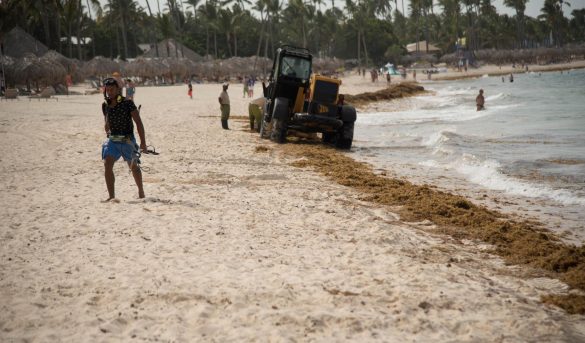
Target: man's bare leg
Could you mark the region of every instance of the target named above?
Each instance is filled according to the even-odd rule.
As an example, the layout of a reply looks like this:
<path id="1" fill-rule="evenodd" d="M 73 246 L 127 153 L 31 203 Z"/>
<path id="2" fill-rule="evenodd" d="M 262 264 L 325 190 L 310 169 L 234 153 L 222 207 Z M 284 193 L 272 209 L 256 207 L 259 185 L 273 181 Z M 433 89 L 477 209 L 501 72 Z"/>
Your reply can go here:
<path id="1" fill-rule="evenodd" d="M 130 162 L 129 165 L 132 171 L 133 176 L 136 184 L 137 185 L 139 194 L 139 198 L 145 198 L 145 195 L 143 187 L 142 174 L 140 169 L 137 163 Z"/>
<path id="2" fill-rule="evenodd" d="M 114 165 L 115 161 L 113 157 L 109 156 L 107 156 L 104 161 L 105 172 L 104 174 L 109 197 L 106 201 L 111 201 L 109 200 L 115 199 L 115 178 L 113 170 Z"/>

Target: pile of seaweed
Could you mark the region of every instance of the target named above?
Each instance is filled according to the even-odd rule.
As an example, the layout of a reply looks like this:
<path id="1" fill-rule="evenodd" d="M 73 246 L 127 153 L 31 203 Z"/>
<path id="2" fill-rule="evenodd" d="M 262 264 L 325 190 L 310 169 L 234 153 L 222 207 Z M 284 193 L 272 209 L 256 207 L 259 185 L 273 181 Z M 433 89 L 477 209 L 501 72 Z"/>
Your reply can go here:
<path id="1" fill-rule="evenodd" d="M 498 254 L 509 264 L 525 265 L 539 269 L 549 276 L 560 279 L 574 289 L 585 291 L 585 247 L 565 244 L 554 234 L 545 228 L 543 224 L 534 221 L 516 220 L 498 212 L 474 204 L 466 198 L 435 189 L 427 185 L 416 185 L 404 180 L 391 178 L 375 173 L 370 165 L 356 161 L 332 148 L 317 143 L 299 140 L 294 144 L 283 145 L 283 152 L 299 158 L 293 165 L 299 167 L 309 167 L 342 185 L 353 188 L 362 193 L 364 200 L 386 205 L 397 206 L 402 220 L 416 222 L 429 220 L 436 224 L 438 232 L 449 235 L 457 239 L 481 240 L 494 246 L 494 253 Z M 570 313 L 585 314 L 585 297 L 582 292 L 577 291 L 562 295 L 549 295 L 542 298 L 544 302 L 555 304 Z"/>
<path id="2" fill-rule="evenodd" d="M 409 83 L 405 82 L 389 86 L 390 87 L 374 92 L 368 92 L 355 95 L 344 94 L 345 102 L 354 106 L 362 106 L 373 102 L 382 101 L 386 101 L 394 99 L 417 95 L 425 92 L 424 87 L 421 86 L 415 83 Z"/>

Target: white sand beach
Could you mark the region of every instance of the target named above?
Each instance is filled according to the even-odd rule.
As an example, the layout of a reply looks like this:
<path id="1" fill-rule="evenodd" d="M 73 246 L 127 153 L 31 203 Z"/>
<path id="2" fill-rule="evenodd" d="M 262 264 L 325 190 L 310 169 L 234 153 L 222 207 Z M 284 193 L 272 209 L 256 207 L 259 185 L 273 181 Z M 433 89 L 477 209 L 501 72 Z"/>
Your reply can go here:
<path id="1" fill-rule="evenodd" d="M 139 199 L 133 179 L 122 160 L 115 164 L 117 202 L 102 202 L 107 196 L 100 151 L 104 139 L 101 95 L 56 96 L 60 101 L 27 99 L 0 102 L 0 218 L 0 341 L 7 342 L 256 341 L 263 342 L 299 341 L 470 342 L 585 342 L 585 316 L 568 314 L 539 300 L 543 294 L 567 293 L 567 285 L 518 266 L 505 266 L 501 259 L 487 252 L 489 247 L 477 242 L 460 242 L 425 231 L 433 223 L 405 223 L 390 208 L 363 201 L 355 191 L 332 182 L 310 170 L 293 167 L 278 145 L 249 132 L 248 121 L 230 120 L 231 131 L 221 130 L 218 100 L 220 84 L 194 84 L 193 101 L 188 98 L 186 85 L 137 88 L 136 103 L 140 105 L 148 143 L 161 155 L 142 155 L 146 199 Z M 354 75 L 345 79 L 341 92 L 355 94 L 385 86 Z M 248 99 L 242 98 L 242 85 L 234 84 L 229 88 L 233 116 L 247 116 Z M 83 93 L 84 85 L 73 89 Z"/>

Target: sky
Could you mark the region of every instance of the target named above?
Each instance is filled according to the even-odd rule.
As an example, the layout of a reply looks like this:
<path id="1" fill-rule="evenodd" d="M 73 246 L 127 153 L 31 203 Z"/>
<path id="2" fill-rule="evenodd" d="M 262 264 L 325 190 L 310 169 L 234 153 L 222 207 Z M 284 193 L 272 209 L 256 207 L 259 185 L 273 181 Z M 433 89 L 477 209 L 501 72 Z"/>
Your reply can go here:
<path id="1" fill-rule="evenodd" d="M 543 6 L 545 0 L 528 0 L 527 7 L 525 14 L 532 17 L 536 17 L 541 14 L 540 10 Z M 565 0 L 572 5 L 569 7 L 564 6 L 565 16 L 569 18 L 572 10 L 585 8 L 585 0 Z M 515 11 L 512 9 L 503 5 L 503 0 L 493 0 L 492 2 L 496 8 L 498 13 L 503 14 L 514 15 Z M 157 0 L 149 0 L 153 13 L 158 13 L 157 4 Z M 137 0 L 138 4 L 147 12 L 146 0 Z M 166 8 L 166 0 L 158 0 L 161 10 L 164 12 Z M 343 0 L 335 0 L 336 4 L 338 7 L 346 2 Z M 409 0 L 404 0 L 404 6 L 408 13 Z M 402 0 L 398 0 L 398 6 L 400 11 L 402 11 Z M 107 3 L 107 0 L 99 0 L 102 6 Z M 325 4 L 331 5 L 331 0 L 324 0 Z M 440 9 L 437 5 L 436 9 L 437 11 Z M 390 2 L 394 4 L 393 0 Z"/>

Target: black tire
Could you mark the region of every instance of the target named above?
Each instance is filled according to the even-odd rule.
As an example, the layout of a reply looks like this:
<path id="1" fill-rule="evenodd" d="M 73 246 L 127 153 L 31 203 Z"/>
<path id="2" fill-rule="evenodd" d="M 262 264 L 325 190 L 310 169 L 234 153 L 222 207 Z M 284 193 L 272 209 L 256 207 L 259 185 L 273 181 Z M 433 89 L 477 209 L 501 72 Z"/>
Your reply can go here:
<path id="1" fill-rule="evenodd" d="M 286 119 L 279 119 L 273 118 L 273 124 L 271 138 L 276 142 L 281 144 L 286 142 L 287 128 L 288 120 Z"/>
<path id="2" fill-rule="evenodd" d="M 268 126 L 269 126 L 269 124 L 264 118 L 261 120 L 260 127 L 260 138 L 267 139 L 270 137 L 270 134 Z"/>
<path id="3" fill-rule="evenodd" d="M 284 98 L 276 98 L 274 104 L 272 116 L 272 129 L 271 138 L 278 143 L 286 143 L 287 128 L 289 116 L 289 103 L 288 99 Z"/>
<path id="4" fill-rule="evenodd" d="M 334 143 L 336 137 L 336 133 L 323 132 L 322 135 L 322 142 L 328 144 Z"/>
<path id="5" fill-rule="evenodd" d="M 338 130 L 335 144 L 336 148 L 348 150 L 351 149 L 353 139 L 354 127 L 354 122 L 344 122 L 343 126 Z"/>

